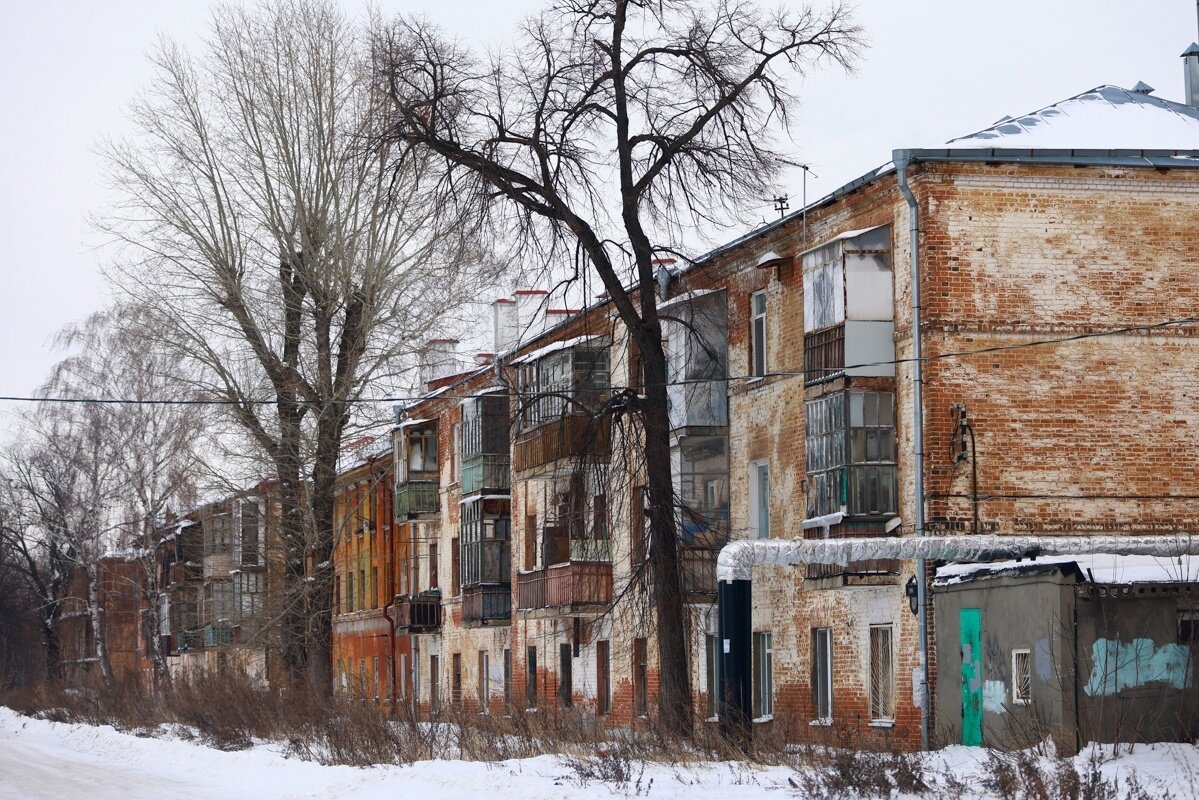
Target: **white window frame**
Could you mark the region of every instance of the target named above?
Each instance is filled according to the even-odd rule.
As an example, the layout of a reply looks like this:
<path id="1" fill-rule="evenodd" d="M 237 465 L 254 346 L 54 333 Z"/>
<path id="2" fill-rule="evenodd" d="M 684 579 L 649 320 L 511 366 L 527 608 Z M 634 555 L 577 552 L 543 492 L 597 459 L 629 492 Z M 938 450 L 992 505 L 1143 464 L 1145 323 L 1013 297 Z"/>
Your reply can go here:
<path id="1" fill-rule="evenodd" d="M 771 631 L 754 631 L 752 641 L 754 705 L 755 721 L 765 721 L 773 718 L 773 639 Z"/>
<path id="2" fill-rule="evenodd" d="M 817 685 L 813 685 L 814 713 L 813 724 L 828 725 L 832 723 L 834 694 L 833 689 L 833 640 L 831 627 L 813 628 L 812 633 L 811 656 Z M 826 678 L 823 689 L 823 698 L 820 697 L 821 689 L 818 682 L 818 677 L 822 667 Z M 824 699 L 827 715 L 820 715 L 820 699 Z M 822 638 L 824 642 L 823 659 L 820 655 L 820 648 L 818 644 Z"/>
<path id="3" fill-rule="evenodd" d="M 895 644 L 894 625 L 889 622 L 869 625 L 867 645 L 870 659 L 868 679 L 869 683 L 867 687 L 868 691 L 870 717 L 873 723 L 894 723 L 897 700 Z M 889 684 L 888 691 L 890 699 L 890 709 L 887 715 L 876 713 L 876 693 L 875 658 L 874 651 L 876 631 L 881 632 L 886 631 L 888 664 L 887 677 Z"/>
<path id="4" fill-rule="evenodd" d="M 1030 649 L 1024 648 L 1022 649 L 1012 649 L 1011 654 L 1011 662 L 1012 672 L 1011 676 L 1012 686 L 1012 702 L 1016 705 L 1030 705 L 1032 698 L 1032 657 Z M 1025 692 L 1020 691 L 1021 684 L 1020 675 L 1022 671 L 1026 679 L 1024 682 Z M 1023 669 L 1018 666 L 1021 656 L 1024 660 Z"/>
<path id="5" fill-rule="evenodd" d="M 768 371 L 768 337 L 767 314 L 768 309 L 767 294 L 764 289 L 751 294 L 749 310 L 750 314 L 750 375 L 756 378 L 764 378 Z"/>
<path id="6" fill-rule="evenodd" d="M 768 460 L 757 460 L 750 463 L 749 478 L 749 528 L 750 538 L 757 539 L 769 538 L 770 532 L 770 473 Z"/>

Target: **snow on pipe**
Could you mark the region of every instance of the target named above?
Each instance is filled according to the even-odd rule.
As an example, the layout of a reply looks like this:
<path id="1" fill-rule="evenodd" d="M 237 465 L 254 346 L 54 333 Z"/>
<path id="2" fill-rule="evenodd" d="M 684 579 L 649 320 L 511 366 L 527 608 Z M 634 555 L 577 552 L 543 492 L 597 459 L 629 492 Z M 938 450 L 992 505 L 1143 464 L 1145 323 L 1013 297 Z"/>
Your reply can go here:
<path id="1" fill-rule="evenodd" d="M 751 579 L 752 567 L 756 565 L 793 566 L 808 564 L 832 564 L 845 565 L 853 561 L 876 559 L 927 559 L 983 562 L 1046 555 L 1079 555 L 1102 554 L 1170 557 L 1199 554 L 1199 536 L 1188 534 L 1146 536 L 1111 535 L 1051 537 L 986 535 L 978 536 L 947 536 L 781 540 L 775 539 L 733 541 L 721 549 L 717 563 L 717 580 L 725 582 Z"/>

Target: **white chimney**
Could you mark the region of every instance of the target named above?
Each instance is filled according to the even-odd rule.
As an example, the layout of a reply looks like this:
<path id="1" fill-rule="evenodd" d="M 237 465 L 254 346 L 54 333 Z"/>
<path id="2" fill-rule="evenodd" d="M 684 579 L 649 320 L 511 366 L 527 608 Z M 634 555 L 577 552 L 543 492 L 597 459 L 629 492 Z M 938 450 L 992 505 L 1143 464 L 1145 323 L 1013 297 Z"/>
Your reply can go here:
<path id="1" fill-rule="evenodd" d="M 548 292 L 544 290 L 523 289 L 514 291 L 515 302 L 517 309 L 517 321 L 518 339 L 526 340 L 543 332 L 546 327 L 544 308 L 547 300 Z"/>
<path id="2" fill-rule="evenodd" d="M 493 317 L 493 348 L 496 353 L 502 353 L 514 347 L 519 339 L 518 305 L 516 301 L 506 298 L 499 298 L 492 303 Z"/>
<path id="3" fill-rule="evenodd" d="M 421 379 L 426 385 L 441 378 L 456 374 L 462 370 L 457 357 L 457 350 L 458 340 L 450 339 L 434 339 L 427 342 L 420 355 L 420 371 Z"/>
<path id="4" fill-rule="evenodd" d="M 1199 107 L 1199 43 L 1192 43 L 1182 55 L 1184 62 L 1184 87 L 1185 91 L 1184 102 L 1193 107 Z"/>

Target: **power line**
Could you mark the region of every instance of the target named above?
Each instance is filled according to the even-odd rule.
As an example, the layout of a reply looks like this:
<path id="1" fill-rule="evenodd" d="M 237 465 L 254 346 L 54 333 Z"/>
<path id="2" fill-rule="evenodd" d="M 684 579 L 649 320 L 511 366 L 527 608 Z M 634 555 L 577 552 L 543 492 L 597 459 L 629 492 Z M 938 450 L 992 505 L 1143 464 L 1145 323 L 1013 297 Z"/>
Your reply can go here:
<path id="1" fill-rule="evenodd" d="M 306 406 L 396 403 L 413 403 L 434 399 L 438 394 L 431 393 L 424 395 L 315 401 L 304 399 L 282 400 L 278 398 L 233 400 L 225 399 L 103 398 L 95 397 L 35 396 L 0 395 L 0 402 L 54 403 L 103 405 L 252 406 L 287 404 Z M 908 365 L 917 361 L 930 362 L 1018 350 L 1135 333 L 1143 333 L 1199 322 L 1198 317 L 1186 317 L 1155 323 L 1123 327 L 1024 342 L 949 352 L 915 358 L 902 358 L 855 363 L 836 368 L 838 372 L 871 367 Z M 771 377 L 805 377 L 805 370 L 779 370 L 760 374 L 674 380 L 658 384 L 640 384 L 628 388 L 638 389 L 661 385 L 674 386 L 715 383 L 725 381 L 755 381 Z M 555 393 L 507 389 L 489 394 L 513 397 L 539 397 Z M 610 390 L 603 388 L 578 387 L 571 390 L 602 393 Z M 459 395 L 444 395 L 454 400 Z M 821 370 L 823 376 L 831 370 Z"/>

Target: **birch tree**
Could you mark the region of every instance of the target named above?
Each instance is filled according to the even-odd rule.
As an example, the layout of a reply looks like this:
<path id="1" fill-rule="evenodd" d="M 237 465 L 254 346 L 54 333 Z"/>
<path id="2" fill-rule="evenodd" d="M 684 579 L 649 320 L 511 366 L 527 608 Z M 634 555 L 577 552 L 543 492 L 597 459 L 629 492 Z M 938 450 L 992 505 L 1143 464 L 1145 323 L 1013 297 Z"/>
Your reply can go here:
<path id="1" fill-rule="evenodd" d="M 204 396 L 220 401 L 268 462 L 280 485 L 286 590 L 282 626 L 285 664 L 294 680 L 307 675 L 321 691 L 331 691 L 331 623 L 334 484 L 339 447 L 368 393 L 393 387 L 440 318 L 486 277 L 475 249 L 470 215 L 443 188 L 431 158 L 410 159 L 401 170 L 389 170 L 389 149 L 374 136 L 379 95 L 373 82 L 371 44 L 361 27 L 323 0 L 284 0 L 250 10 L 226 4 L 215 8 L 207 44 L 195 55 L 164 41 L 152 57 L 157 79 L 131 110 L 136 135 L 105 150 L 121 205 L 100 224 L 122 245 L 114 279 L 131 295 L 161 311 L 167 323 L 163 336 Z"/>
<path id="2" fill-rule="evenodd" d="M 825 63 L 850 68 L 862 44 L 848 8 L 836 2 L 823 11 L 801 4 L 770 12 L 743 0 L 559 0 L 523 24 L 517 43 L 480 57 L 420 19 L 402 18 L 379 36 L 379 72 L 391 102 L 384 141 L 407 147 L 403 155 L 420 158 L 432 153 L 444 160 L 458 192 L 474 190 L 489 200 L 490 221 L 530 251 L 557 258 L 581 253 L 608 292 L 617 315 L 639 347 L 644 373 L 643 395 L 630 398 L 641 417 L 660 676 L 659 719 L 667 731 L 689 733 L 691 703 L 669 442 L 666 362 L 654 283 L 657 258 L 679 253 L 685 230 L 723 225 L 774 194 L 781 171 L 789 162 L 778 135 L 787 130 L 796 103 L 787 79 Z"/>

